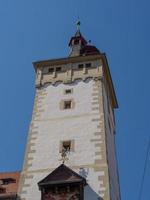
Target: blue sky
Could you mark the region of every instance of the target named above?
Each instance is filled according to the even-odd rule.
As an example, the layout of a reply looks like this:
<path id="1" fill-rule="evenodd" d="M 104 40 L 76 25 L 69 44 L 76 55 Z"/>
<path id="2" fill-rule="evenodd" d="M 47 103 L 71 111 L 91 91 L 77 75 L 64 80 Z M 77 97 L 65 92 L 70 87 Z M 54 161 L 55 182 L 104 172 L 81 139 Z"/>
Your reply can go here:
<path id="1" fill-rule="evenodd" d="M 150 1 L 146 0 L 79 0 L 12 0 L 0 0 L 0 7 L 0 82 L 0 144 L 0 171 L 11 171 L 20 170 L 22 166 L 27 134 L 32 111 L 34 95 L 34 80 L 35 76 L 32 64 L 33 61 L 67 56 L 69 51 L 67 43 L 76 30 L 75 23 L 79 15 L 81 22 L 81 33 L 102 51 L 100 52 L 106 52 L 108 59 L 119 103 L 119 108 L 116 112 L 117 133 L 116 138 L 122 200 L 129 200 L 138 199 L 138 193 L 141 181 L 148 142 L 150 135 L 150 119 L 149 115 L 150 107 L 150 83 L 149 79 L 150 67 L 150 14 L 149 9 L 150 5 Z M 150 186 L 150 157 L 149 155 L 142 200 L 150 200 L 149 184 Z"/>

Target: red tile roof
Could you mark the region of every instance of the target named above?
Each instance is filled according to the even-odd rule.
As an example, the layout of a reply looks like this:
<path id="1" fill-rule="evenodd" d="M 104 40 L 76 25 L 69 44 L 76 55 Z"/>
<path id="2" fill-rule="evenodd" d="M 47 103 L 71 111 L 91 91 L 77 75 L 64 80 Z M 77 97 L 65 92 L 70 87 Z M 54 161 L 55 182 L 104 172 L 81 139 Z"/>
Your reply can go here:
<path id="1" fill-rule="evenodd" d="M 18 188 L 19 180 L 20 176 L 20 172 L 8 172 L 6 173 L 0 173 L 0 199 L 11 198 L 11 199 L 15 197 L 16 197 Z"/>

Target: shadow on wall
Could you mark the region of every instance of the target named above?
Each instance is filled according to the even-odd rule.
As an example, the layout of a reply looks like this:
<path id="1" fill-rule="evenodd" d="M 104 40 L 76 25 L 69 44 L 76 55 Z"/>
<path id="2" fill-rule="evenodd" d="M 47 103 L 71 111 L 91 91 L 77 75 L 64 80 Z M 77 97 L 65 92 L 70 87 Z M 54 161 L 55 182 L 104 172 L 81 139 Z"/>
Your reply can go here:
<path id="1" fill-rule="evenodd" d="M 88 184 L 84 189 L 84 199 L 87 200 L 103 200 L 103 198 L 99 197 L 99 196 Z M 89 172 L 89 170 L 84 168 L 80 168 L 79 175 L 80 175 L 86 179 L 87 179 Z"/>
<path id="2" fill-rule="evenodd" d="M 87 200 L 103 200 L 103 198 L 99 197 L 99 195 L 94 191 L 92 189 L 88 184 L 84 189 L 84 199 Z"/>
<path id="3" fill-rule="evenodd" d="M 78 84 L 79 83 L 84 81 L 84 83 L 88 83 L 92 80 L 94 79 L 91 77 L 87 77 L 87 79 L 86 77 L 83 81 L 82 78 L 78 78 L 74 80 L 72 81 L 74 82 L 67 83 L 71 86 L 74 86 Z M 67 84 L 63 83 L 63 81 L 59 80 L 61 81 L 57 81 L 51 84 L 52 83 L 45 83 L 42 88 L 44 89 L 45 88 L 49 87 L 50 85 L 54 85 L 52 86 L 56 87 L 61 84 L 65 85 Z"/>

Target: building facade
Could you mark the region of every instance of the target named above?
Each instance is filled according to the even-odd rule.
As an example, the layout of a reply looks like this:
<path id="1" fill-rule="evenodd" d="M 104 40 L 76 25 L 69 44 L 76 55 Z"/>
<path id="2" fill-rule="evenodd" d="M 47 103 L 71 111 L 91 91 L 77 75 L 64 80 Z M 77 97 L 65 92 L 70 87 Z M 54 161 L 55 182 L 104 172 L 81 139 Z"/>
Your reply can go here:
<path id="1" fill-rule="evenodd" d="M 96 47 L 89 44 L 83 36 L 79 29 L 71 39 L 69 43 L 70 51 L 69 57 L 49 60 L 39 61 L 33 63 L 36 75 L 36 82 L 35 80 L 36 91 L 32 118 L 30 126 L 23 169 L 21 175 L 18 193 L 20 200 L 53 200 L 55 199 L 60 200 L 78 199 L 93 200 L 120 200 L 120 196 L 116 156 L 115 149 L 115 124 L 114 109 L 118 107 L 115 93 L 111 77 L 107 60 L 105 54 L 100 52 Z"/>
<path id="2" fill-rule="evenodd" d="M 18 196 L 17 195 L 18 185 L 20 176 L 20 172 L 19 171 L 17 172 L 10 172 L 0 173 L 0 200 L 17 200 Z"/>

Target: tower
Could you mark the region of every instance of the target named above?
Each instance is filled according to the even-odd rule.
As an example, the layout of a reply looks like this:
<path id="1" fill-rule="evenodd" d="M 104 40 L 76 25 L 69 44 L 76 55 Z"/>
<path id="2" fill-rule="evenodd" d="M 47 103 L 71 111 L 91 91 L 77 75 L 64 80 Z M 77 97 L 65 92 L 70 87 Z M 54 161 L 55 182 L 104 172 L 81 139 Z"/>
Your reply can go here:
<path id="1" fill-rule="evenodd" d="M 119 184 L 118 180 L 117 163 L 115 149 L 115 124 L 114 109 L 118 107 L 115 93 L 107 60 L 105 54 L 100 52 L 96 47 L 88 43 L 81 33 L 78 26 L 77 32 L 70 40 L 69 44 L 70 50 L 69 57 L 63 58 L 39 61 L 33 63 L 36 75 L 36 82 L 35 80 L 36 92 L 32 118 L 30 126 L 23 168 L 21 175 L 18 194 L 21 200 L 62 200 L 76 199 L 95 200 L 120 200 Z"/>

